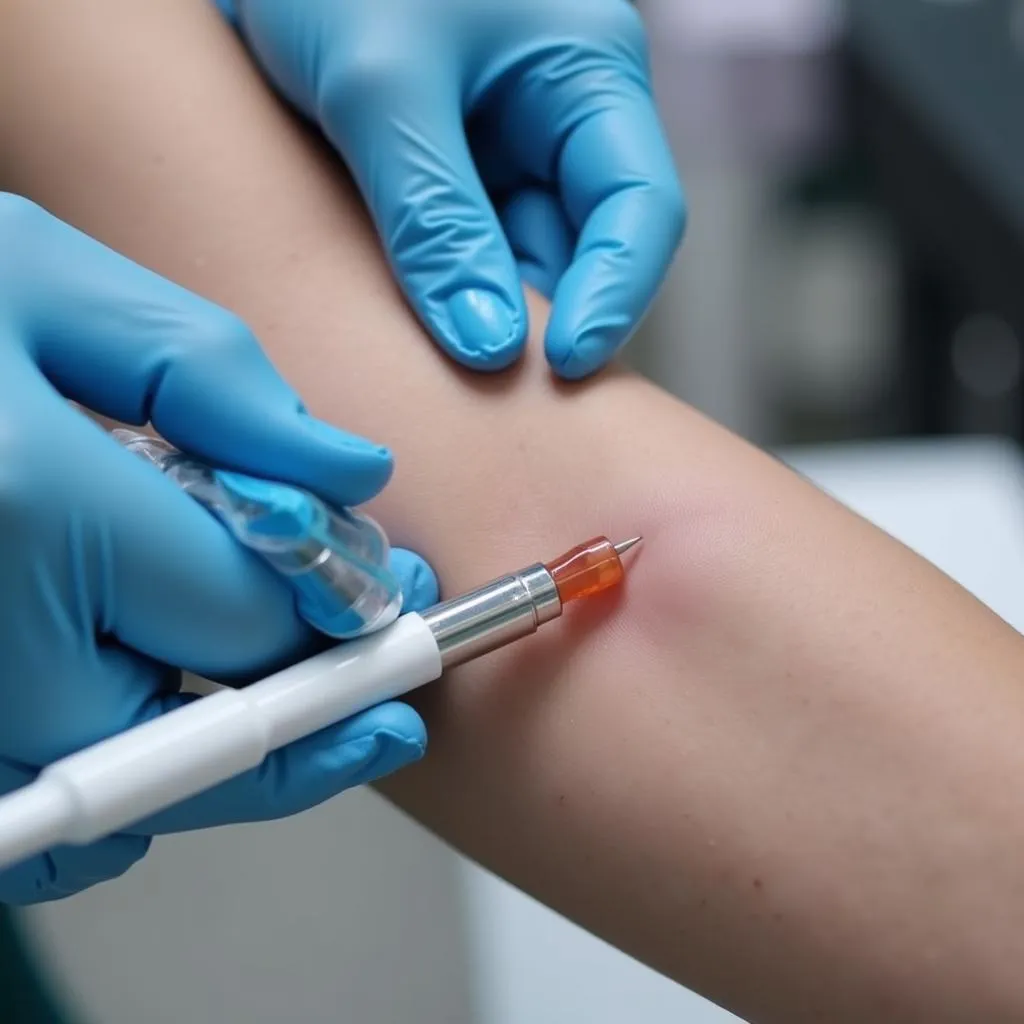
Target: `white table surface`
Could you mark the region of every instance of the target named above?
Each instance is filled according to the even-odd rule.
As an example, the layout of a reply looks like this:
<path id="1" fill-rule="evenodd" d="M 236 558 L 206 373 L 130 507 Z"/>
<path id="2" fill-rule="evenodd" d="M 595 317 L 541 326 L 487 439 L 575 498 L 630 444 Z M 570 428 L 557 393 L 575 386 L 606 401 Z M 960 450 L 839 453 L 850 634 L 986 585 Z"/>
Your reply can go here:
<path id="1" fill-rule="evenodd" d="M 53 970 L 91 1019 L 106 1024 L 177 1024 L 182 1020 L 223 1024 L 277 1024 L 288 1018 L 307 1024 L 619 1024 L 723 1024 L 736 1019 L 630 960 L 453 854 L 370 793 L 357 792 L 290 821 L 165 839 L 124 880 L 33 911 L 27 919 Z M 1024 629 L 1024 461 L 1014 448 L 998 442 L 966 441 L 872 446 L 785 453 L 788 462 L 951 574 L 1018 629 Z"/>

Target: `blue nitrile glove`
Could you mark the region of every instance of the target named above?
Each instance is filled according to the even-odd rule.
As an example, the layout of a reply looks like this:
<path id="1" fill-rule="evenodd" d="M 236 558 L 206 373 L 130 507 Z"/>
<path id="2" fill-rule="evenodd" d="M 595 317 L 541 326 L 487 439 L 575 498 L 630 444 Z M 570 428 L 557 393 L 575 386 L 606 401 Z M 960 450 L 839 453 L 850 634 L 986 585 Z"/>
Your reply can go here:
<path id="1" fill-rule="evenodd" d="M 151 423 L 177 447 L 218 465 L 304 487 L 334 504 L 362 503 L 384 487 L 393 466 L 389 452 L 309 417 L 238 318 L 123 258 L 20 198 L 0 193 L 0 794 L 31 781 L 43 765 L 190 700 L 178 692 L 181 666 L 214 679 L 239 682 L 281 667 L 305 653 L 316 640 L 295 614 L 292 592 L 258 557 L 239 546 L 217 520 L 149 465 L 122 447 L 64 399 L 131 424 Z M 423 723 L 411 707 L 389 703 L 276 752 L 261 766 L 119 835 L 85 847 L 61 847 L 0 874 L 0 901 L 23 903 L 61 897 L 120 874 L 146 853 L 152 833 L 287 816 L 420 757 L 426 743 Z M 395 554 L 411 608 L 436 600 L 436 580 L 424 561 L 407 552 Z"/>
<path id="2" fill-rule="evenodd" d="M 583 378 L 603 365 L 627 340 L 654 297 L 680 239 L 685 219 L 685 202 L 651 95 L 645 36 L 639 16 L 627 0 L 219 0 L 271 80 L 303 114 L 319 123 L 361 186 L 400 283 L 437 340 L 458 361 L 476 369 L 498 370 L 515 361 L 526 339 L 527 315 L 516 260 L 528 281 L 554 298 L 545 351 L 554 369 L 566 378 Z"/>

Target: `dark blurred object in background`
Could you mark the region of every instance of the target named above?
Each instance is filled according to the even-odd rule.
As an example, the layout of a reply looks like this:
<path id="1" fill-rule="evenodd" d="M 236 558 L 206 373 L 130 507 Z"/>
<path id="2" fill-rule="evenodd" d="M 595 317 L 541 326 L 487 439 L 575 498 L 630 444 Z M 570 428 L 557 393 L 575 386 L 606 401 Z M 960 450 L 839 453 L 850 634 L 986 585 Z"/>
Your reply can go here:
<path id="1" fill-rule="evenodd" d="M 70 1024 L 70 1019 L 59 1009 L 53 995 L 49 993 L 23 943 L 11 913 L 0 904 L 0 1023 L 5 1024 Z"/>
<path id="2" fill-rule="evenodd" d="M 1024 0 L 666 0 L 640 0 L 651 29 L 656 86 L 673 146 L 691 197 L 690 236 L 632 356 L 637 366 L 669 389 L 755 442 L 768 445 L 944 433 L 996 433 L 1024 441 Z"/>
<path id="3" fill-rule="evenodd" d="M 880 200 L 895 229 L 900 258 L 903 319 L 900 334 L 900 428 L 912 434 L 999 432 L 1024 441 L 1024 28 L 1024 4 L 1019 0 L 987 0 L 936 3 L 923 0 L 851 0 L 849 5 L 850 111 L 855 137 L 867 158 Z"/>

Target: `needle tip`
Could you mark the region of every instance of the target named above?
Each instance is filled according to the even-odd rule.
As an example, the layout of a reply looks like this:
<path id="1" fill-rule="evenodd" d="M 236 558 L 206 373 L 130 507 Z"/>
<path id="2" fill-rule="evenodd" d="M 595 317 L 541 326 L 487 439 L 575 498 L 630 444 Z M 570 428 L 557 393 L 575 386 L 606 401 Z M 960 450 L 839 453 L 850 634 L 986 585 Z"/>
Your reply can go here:
<path id="1" fill-rule="evenodd" d="M 641 543 L 643 539 L 640 535 L 614 545 L 614 549 L 617 555 L 620 557 L 633 548 Z"/>

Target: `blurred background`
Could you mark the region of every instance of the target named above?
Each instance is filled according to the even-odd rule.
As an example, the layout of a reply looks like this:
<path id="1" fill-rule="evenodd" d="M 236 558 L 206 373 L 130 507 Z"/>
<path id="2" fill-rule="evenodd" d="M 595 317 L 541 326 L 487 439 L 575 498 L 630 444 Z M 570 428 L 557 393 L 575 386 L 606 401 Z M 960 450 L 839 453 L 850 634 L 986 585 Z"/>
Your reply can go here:
<path id="1" fill-rule="evenodd" d="M 651 29 L 659 97 L 689 193 L 692 217 L 687 245 L 629 357 L 638 368 L 733 430 L 772 449 L 946 569 L 1021 629 L 1024 607 L 1013 583 L 1024 575 L 1024 475 L 1018 450 L 1024 423 L 1024 0 L 640 0 Z M 458 857 L 367 792 L 358 792 L 292 821 L 165 840 L 122 882 L 0 921 L 0 1023 L 127 1024 L 309 1022 L 496 1024 L 645 1021 L 719 1024 L 735 1019 L 621 956 Z"/>
<path id="2" fill-rule="evenodd" d="M 645 0 L 653 31 L 657 85 L 693 209 L 689 241 L 635 354 L 639 366 L 708 414 L 760 444 L 986 432 L 1020 438 L 1024 422 L 1021 388 L 1024 284 L 1024 2 L 1007 0 Z"/>

